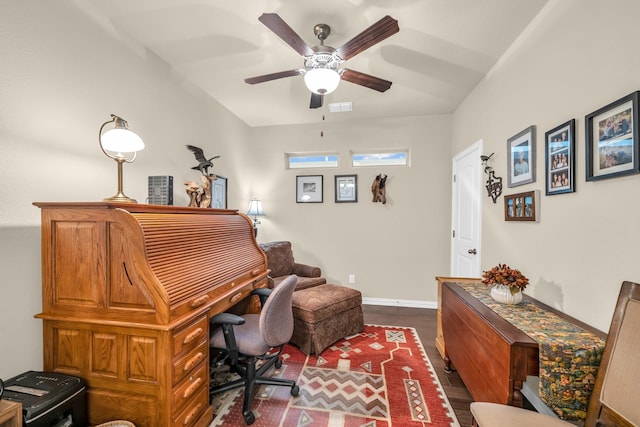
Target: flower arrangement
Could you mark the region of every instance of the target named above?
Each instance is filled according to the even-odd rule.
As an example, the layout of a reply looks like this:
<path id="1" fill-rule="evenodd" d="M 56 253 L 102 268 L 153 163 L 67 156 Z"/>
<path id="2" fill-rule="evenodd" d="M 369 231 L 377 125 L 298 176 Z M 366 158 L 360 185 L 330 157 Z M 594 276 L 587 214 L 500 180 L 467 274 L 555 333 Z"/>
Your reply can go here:
<path id="1" fill-rule="evenodd" d="M 489 270 L 483 272 L 482 278 L 482 283 L 490 285 L 501 284 L 509 287 L 512 295 L 513 295 L 525 289 L 529 283 L 529 279 L 522 274 L 519 270 L 510 268 L 507 264 L 499 264 Z"/>

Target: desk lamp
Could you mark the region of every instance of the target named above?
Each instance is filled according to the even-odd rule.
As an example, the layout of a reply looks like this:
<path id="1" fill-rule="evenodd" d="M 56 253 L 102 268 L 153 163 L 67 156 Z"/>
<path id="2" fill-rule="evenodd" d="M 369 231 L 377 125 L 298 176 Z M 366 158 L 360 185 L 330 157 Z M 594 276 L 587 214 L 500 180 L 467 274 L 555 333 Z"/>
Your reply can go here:
<path id="1" fill-rule="evenodd" d="M 261 201 L 257 199 L 252 199 L 249 206 L 248 210 L 246 214 L 249 216 L 253 216 L 254 236 L 257 237 L 257 231 L 258 233 L 257 225 L 260 224 L 258 217 L 265 216 L 264 212 L 262 208 Z"/>
<path id="2" fill-rule="evenodd" d="M 123 192 L 123 163 L 131 163 L 135 160 L 137 152 L 144 149 L 144 144 L 141 138 L 136 134 L 128 129 L 128 123 L 119 116 L 111 114 L 112 119 L 102 124 L 99 130 L 99 144 L 104 154 L 117 162 L 118 189 L 116 194 L 109 198 L 103 199 L 106 201 L 132 203 L 137 203 L 136 200 L 127 197 Z M 107 130 L 103 133 L 104 127 L 110 123 L 114 123 L 114 128 Z"/>

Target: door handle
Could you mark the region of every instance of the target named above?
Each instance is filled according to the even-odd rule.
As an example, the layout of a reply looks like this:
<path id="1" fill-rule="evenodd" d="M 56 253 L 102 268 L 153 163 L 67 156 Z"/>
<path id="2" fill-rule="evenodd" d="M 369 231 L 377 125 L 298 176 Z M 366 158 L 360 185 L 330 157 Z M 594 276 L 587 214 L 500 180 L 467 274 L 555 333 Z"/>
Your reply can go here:
<path id="1" fill-rule="evenodd" d="M 470 254 L 476 255 L 477 253 L 476 249 L 475 248 L 473 249 L 469 249 L 468 252 Z"/>

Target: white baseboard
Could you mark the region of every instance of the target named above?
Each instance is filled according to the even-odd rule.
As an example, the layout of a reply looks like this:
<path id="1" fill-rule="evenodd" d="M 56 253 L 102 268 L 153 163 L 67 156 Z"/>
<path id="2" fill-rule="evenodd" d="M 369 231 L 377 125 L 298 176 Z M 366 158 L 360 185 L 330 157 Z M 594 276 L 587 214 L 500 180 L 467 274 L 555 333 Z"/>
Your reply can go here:
<path id="1" fill-rule="evenodd" d="M 408 300 L 377 298 L 363 297 L 363 304 L 374 305 L 392 306 L 403 307 L 420 308 L 437 309 L 437 302 L 430 301 Z"/>

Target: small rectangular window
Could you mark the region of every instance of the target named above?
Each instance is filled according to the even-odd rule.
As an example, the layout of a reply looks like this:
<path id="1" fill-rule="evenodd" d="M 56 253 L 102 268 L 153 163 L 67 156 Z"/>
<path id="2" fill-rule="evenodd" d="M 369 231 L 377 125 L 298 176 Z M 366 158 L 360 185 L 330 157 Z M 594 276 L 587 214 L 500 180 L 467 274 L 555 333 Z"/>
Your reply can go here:
<path id="1" fill-rule="evenodd" d="M 287 165 L 288 169 L 320 168 L 334 168 L 338 167 L 338 163 L 339 155 L 336 153 L 285 153 Z"/>
<path id="2" fill-rule="evenodd" d="M 409 149 L 394 149 L 390 150 L 379 150 L 357 151 L 351 151 L 352 166 L 356 167 L 363 166 L 405 166 L 409 165 Z"/>

